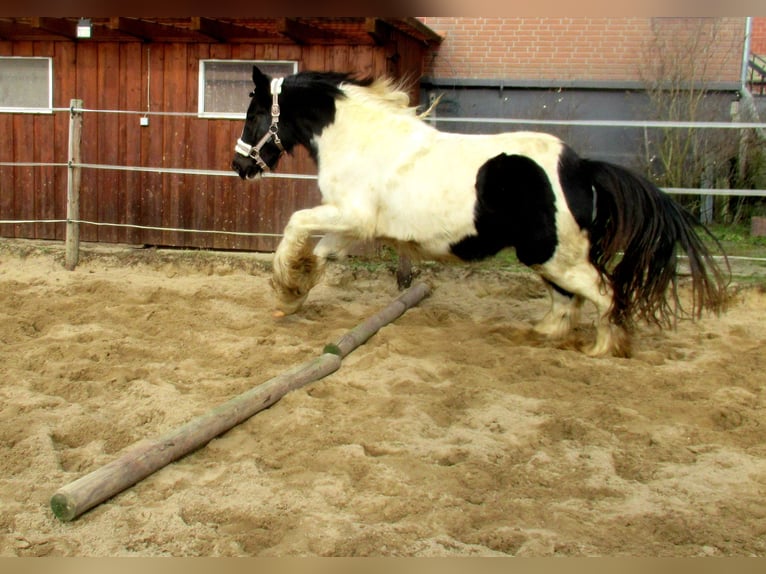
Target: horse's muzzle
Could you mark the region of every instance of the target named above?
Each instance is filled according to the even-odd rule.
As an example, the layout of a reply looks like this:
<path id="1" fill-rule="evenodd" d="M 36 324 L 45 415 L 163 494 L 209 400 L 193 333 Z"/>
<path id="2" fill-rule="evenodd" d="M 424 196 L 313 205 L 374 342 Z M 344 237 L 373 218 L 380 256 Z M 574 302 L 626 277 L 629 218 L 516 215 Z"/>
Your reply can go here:
<path id="1" fill-rule="evenodd" d="M 243 179 L 254 179 L 261 171 L 251 158 L 236 154 L 231 164 L 231 168 Z"/>

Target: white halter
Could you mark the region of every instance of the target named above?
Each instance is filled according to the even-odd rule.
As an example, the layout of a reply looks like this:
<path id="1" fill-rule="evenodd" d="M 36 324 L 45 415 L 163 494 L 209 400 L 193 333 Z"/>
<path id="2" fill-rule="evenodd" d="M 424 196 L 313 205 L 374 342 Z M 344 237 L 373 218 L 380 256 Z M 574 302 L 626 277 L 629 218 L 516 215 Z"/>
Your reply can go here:
<path id="1" fill-rule="evenodd" d="M 237 141 L 235 147 L 235 152 L 241 155 L 252 158 L 265 173 L 271 170 L 260 155 L 260 151 L 265 144 L 272 139 L 282 153 L 285 151 L 280 139 L 277 134 L 280 111 L 278 100 L 284 78 L 276 78 L 271 81 L 270 91 L 272 96 L 271 118 L 271 123 L 265 135 L 253 146 L 243 141 L 240 137 Z"/>

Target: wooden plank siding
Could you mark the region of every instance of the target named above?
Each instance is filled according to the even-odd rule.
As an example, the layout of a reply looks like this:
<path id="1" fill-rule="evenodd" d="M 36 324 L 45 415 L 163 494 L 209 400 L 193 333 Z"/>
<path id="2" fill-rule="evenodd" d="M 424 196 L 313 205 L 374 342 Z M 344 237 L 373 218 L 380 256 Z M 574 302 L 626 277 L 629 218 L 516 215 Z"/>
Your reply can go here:
<path id="1" fill-rule="evenodd" d="M 198 104 L 198 72 L 200 59 L 264 59 L 297 60 L 299 70 L 330 70 L 410 78 L 415 84 L 422 72 L 425 46 L 413 38 L 394 33 L 390 45 L 334 45 L 239 43 L 39 40 L 0 41 L 0 56 L 41 56 L 54 58 L 54 108 L 69 108 L 71 98 L 82 99 L 85 109 L 196 113 Z M 318 204 L 321 198 L 314 180 L 263 179 L 258 182 L 243 182 L 240 178 L 92 169 L 82 170 L 80 217 L 86 221 L 154 227 L 279 234 L 293 211 Z M 234 142 L 241 133 L 242 120 L 150 115 L 147 127 L 139 126 L 140 115 L 86 112 L 83 119 L 82 162 L 88 164 L 230 171 Z M 66 219 L 66 167 L 0 167 L 0 220 Z M 68 111 L 51 114 L 0 113 L 0 131 L 11 136 L 0 138 L 0 162 L 67 162 Z M 263 251 L 271 251 L 277 246 L 278 238 L 210 234 L 87 225 L 81 225 L 81 241 Z M 0 224 L 0 236 L 63 240 L 65 225 L 61 224 Z M 317 168 L 303 148 L 282 159 L 279 173 L 314 174 Z M 412 96 L 417 98 L 417 86 L 413 84 Z"/>

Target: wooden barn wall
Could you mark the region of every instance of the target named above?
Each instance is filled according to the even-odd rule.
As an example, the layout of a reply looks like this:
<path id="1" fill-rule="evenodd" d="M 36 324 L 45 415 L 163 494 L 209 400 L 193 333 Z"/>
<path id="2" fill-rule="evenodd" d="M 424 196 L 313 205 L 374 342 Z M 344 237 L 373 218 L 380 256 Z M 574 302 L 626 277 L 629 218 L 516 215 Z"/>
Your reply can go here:
<path id="1" fill-rule="evenodd" d="M 85 109 L 178 112 L 197 112 L 199 59 L 263 59 L 298 60 L 299 69 L 353 71 L 362 74 L 404 76 L 416 81 L 422 73 L 422 45 L 400 36 L 394 46 L 322 46 L 184 43 L 0 41 L 0 56 L 52 56 L 54 73 L 54 107 L 69 107 L 71 98 L 83 99 Z M 315 182 L 272 178 L 248 183 L 239 178 L 87 169 L 82 170 L 80 218 L 85 221 L 171 228 L 270 233 L 279 234 L 293 211 L 318 204 L 320 196 Z M 81 162 L 93 164 L 215 170 L 229 170 L 235 140 L 241 133 L 242 121 L 150 115 L 150 126 L 140 127 L 138 115 L 84 113 Z M 0 220 L 66 219 L 67 167 L 0 167 Z M 26 162 L 67 163 L 69 113 L 49 114 L 0 113 L 0 132 L 11 136 L 0 138 L 0 162 Z M 80 234 L 83 241 L 265 251 L 274 250 L 279 239 L 82 225 Z M 63 240 L 65 224 L 0 224 L 0 236 Z M 302 148 L 283 159 L 278 170 L 283 173 L 316 174 L 316 166 Z"/>

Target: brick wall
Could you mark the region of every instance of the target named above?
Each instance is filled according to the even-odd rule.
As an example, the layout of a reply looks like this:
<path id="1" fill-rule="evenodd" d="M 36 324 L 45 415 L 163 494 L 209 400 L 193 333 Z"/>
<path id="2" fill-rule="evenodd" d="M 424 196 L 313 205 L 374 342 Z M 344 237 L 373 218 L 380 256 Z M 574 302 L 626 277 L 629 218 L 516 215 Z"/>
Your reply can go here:
<path id="1" fill-rule="evenodd" d="M 754 17 L 752 21 L 751 48 L 751 52 L 762 56 L 766 56 L 766 17 Z"/>
<path id="2" fill-rule="evenodd" d="M 526 80 L 641 81 L 641 68 L 648 62 L 646 55 L 656 32 L 663 38 L 707 37 L 715 27 L 715 41 L 711 43 L 713 65 L 709 66 L 709 80 L 728 82 L 736 81 L 739 76 L 745 25 L 745 17 L 729 18 L 568 17 L 560 18 L 536 18 L 424 17 L 422 21 L 434 30 L 445 35 L 445 41 L 426 56 L 425 75 L 438 78 Z"/>

